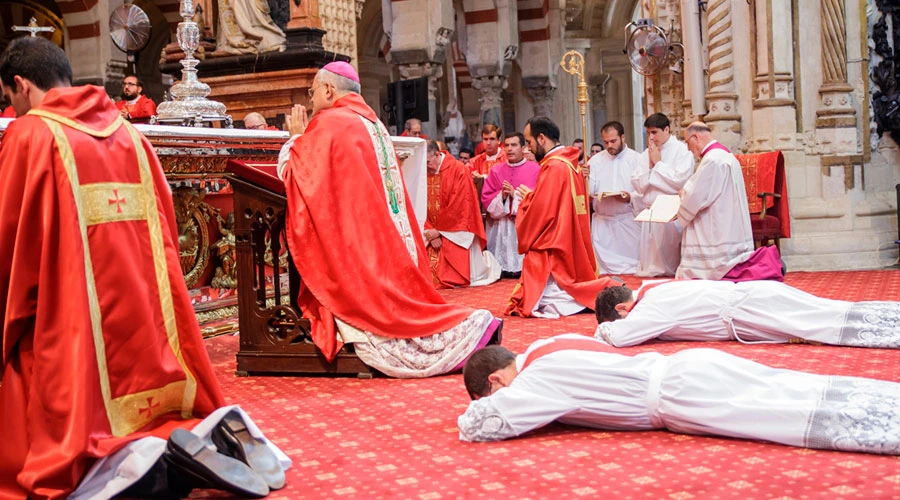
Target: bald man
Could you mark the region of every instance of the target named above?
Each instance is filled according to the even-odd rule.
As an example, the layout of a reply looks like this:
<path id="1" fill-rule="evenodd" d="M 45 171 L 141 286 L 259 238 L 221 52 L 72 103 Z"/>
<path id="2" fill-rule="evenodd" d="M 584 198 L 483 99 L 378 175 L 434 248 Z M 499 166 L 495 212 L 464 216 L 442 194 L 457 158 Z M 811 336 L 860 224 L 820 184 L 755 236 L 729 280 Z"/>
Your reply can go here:
<path id="1" fill-rule="evenodd" d="M 268 125 L 266 119 L 260 113 L 254 112 L 250 112 L 244 118 L 244 125 L 246 129 L 253 130 L 267 130 L 278 131 L 276 127 Z"/>
<path id="2" fill-rule="evenodd" d="M 677 278 L 720 280 L 734 267 L 746 261 L 755 252 L 744 183 L 740 163 L 727 148 L 713 139 L 710 128 L 702 122 L 693 122 L 685 131 L 686 142 L 692 154 L 700 158 L 699 166 L 683 187 L 678 218 L 683 228 L 681 247 L 681 261 L 676 273 Z"/>

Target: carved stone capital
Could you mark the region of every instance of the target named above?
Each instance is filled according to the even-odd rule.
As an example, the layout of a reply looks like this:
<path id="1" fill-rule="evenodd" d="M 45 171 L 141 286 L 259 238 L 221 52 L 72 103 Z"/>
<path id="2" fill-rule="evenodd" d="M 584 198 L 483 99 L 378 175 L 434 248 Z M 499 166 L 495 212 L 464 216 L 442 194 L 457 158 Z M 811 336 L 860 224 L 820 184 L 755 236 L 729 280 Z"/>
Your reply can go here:
<path id="1" fill-rule="evenodd" d="M 425 77 L 429 77 L 428 82 L 428 96 L 429 100 L 436 100 L 437 82 L 443 75 L 443 66 L 432 62 L 427 62 L 423 63 L 418 63 L 402 64 L 398 66 L 402 79 L 405 80 Z"/>
<path id="2" fill-rule="evenodd" d="M 737 103 L 738 95 L 731 93 L 708 93 L 706 96 L 708 103 L 709 112 L 703 121 L 740 121 L 741 117 L 737 108 Z"/>
<path id="3" fill-rule="evenodd" d="M 497 75 L 482 77 L 476 77 L 472 79 L 472 87 L 480 91 L 481 97 L 478 99 L 481 104 L 481 110 L 484 111 L 491 109 L 500 108 L 502 104 L 502 91 L 507 87 L 508 83 L 506 77 Z"/>
<path id="4" fill-rule="evenodd" d="M 548 83 L 543 85 L 528 87 L 526 89 L 533 102 L 534 112 L 535 116 L 544 116 L 549 117 L 552 115 L 553 103 L 553 98 L 557 88 Z"/>

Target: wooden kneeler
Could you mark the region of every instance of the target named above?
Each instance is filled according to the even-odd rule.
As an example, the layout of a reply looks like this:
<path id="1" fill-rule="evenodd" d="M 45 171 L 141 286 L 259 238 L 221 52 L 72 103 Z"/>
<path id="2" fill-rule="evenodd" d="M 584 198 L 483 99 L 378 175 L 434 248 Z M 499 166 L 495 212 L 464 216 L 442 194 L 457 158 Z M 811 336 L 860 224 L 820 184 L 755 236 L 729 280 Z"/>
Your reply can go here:
<path id="1" fill-rule="evenodd" d="M 301 278 L 289 255 L 286 269 L 278 257 L 282 253 L 286 206 L 285 190 L 281 180 L 276 177 L 274 164 L 250 164 L 230 159 L 226 171 L 234 193 L 235 228 L 240 347 L 237 357 L 237 374 L 242 377 L 251 374 L 297 374 L 356 375 L 362 378 L 371 378 L 375 372 L 361 361 L 354 352 L 351 344 L 346 344 L 332 362 L 328 361 L 312 341 L 309 320 L 303 317 L 297 302 Z M 283 283 L 282 274 L 288 271 L 288 283 Z"/>

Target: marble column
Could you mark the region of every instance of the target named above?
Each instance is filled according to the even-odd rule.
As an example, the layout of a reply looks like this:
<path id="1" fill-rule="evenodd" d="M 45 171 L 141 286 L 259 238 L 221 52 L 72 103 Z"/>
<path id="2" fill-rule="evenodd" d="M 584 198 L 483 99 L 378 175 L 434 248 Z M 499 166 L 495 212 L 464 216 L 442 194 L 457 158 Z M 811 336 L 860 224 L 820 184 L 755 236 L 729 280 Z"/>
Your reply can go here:
<path id="1" fill-rule="evenodd" d="M 534 116 L 539 116 L 552 117 L 553 109 L 553 101 L 557 88 L 547 79 L 523 79 L 523 86 L 531 99 L 533 106 Z"/>
<path id="2" fill-rule="evenodd" d="M 402 64 L 398 66 L 402 80 L 414 79 L 424 77 L 428 77 L 428 104 L 429 120 L 422 123 L 423 133 L 432 138 L 438 138 L 437 121 L 437 83 L 443 76 L 443 65 L 431 62 L 425 62 L 423 63 L 414 63 Z M 404 124 L 398 124 L 398 133 L 402 131 Z"/>
<path id="3" fill-rule="evenodd" d="M 741 146 L 741 117 L 737 109 L 737 97 L 734 76 L 734 65 L 732 31 L 732 0 L 710 0 L 707 6 L 708 58 L 708 81 L 706 97 L 709 111 L 704 120 L 712 129 L 716 139 L 735 152 Z"/>
<path id="4" fill-rule="evenodd" d="M 479 101 L 481 105 L 481 123 L 482 127 L 487 124 L 494 124 L 502 128 L 502 92 L 508 85 L 506 76 L 493 75 L 492 76 L 474 77 L 472 81 L 472 85 L 480 94 Z"/>
<path id="5" fill-rule="evenodd" d="M 585 138 L 585 147 L 589 152 L 590 146 L 593 142 L 602 142 L 601 129 L 604 124 L 608 121 L 608 116 L 606 98 L 606 84 L 609 80 L 604 81 L 604 83 L 589 85 L 591 117 L 593 122 L 592 130 L 593 130 L 592 138 Z"/>
<path id="6" fill-rule="evenodd" d="M 847 70 L 847 46 L 845 20 L 845 9 L 843 0 L 820 0 L 822 19 L 821 37 L 822 45 L 822 84 L 819 90 L 821 101 L 816 113 L 816 134 L 823 153 L 838 154 L 853 154 L 857 152 L 856 135 L 857 117 L 854 109 L 850 103 L 850 96 L 853 89 L 848 83 Z"/>
<path id="7" fill-rule="evenodd" d="M 776 150 L 801 150 L 802 144 L 797 135 L 797 120 L 794 96 L 794 70 L 793 31 L 791 3 L 778 0 L 760 0 L 755 2 L 756 13 L 757 57 L 757 74 L 754 81 L 756 95 L 753 103 L 752 122 L 761 125 L 753 127 L 753 134 L 749 146 L 750 152 L 762 152 Z"/>

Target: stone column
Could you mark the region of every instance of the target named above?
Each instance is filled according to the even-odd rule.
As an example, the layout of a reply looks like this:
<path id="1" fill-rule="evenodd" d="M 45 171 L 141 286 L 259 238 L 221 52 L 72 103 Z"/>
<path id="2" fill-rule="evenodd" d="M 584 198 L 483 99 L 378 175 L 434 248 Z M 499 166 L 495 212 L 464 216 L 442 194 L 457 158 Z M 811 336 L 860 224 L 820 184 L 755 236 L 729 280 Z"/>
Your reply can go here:
<path id="1" fill-rule="evenodd" d="M 816 113 L 816 131 L 823 153 L 838 154 L 852 154 L 857 152 L 856 126 L 857 122 L 855 110 L 850 103 L 850 95 L 853 89 L 848 83 L 847 72 L 847 56 L 844 0 L 821 0 L 822 34 L 822 85 L 819 90 L 821 98 L 820 105 Z"/>
<path id="2" fill-rule="evenodd" d="M 502 92 L 508 85 L 506 77 L 495 75 L 482 77 L 474 77 L 472 81 L 473 87 L 480 92 L 479 101 L 481 105 L 481 121 L 482 127 L 487 124 L 494 124 L 502 128 Z"/>
<path id="3" fill-rule="evenodd" d="M 791 3 L 778 0 L 760 0 L 755 3 L 756 12 L 757 56 L 757 74 L 754 80 L 756 94 L 753 104 L 753 123 L 761 125 L 753 127 L 753 136 L 750 141 L 749 148 L 750 152 L 762 152 L 776 150 L 796 150 L 802 147 L 797 135 L 797 118 L 795 109 L 793 67 L 794 62 L 793 47 L 793 31 Z"/>
<path id="4" fill-rule="evenodd" d="M 549 78 L 523 78 L 522 84 L 532 101 L 534 116 L 541 116 L 552 117 L 553 109 L 553 101 L 557 88 L 551 82 Z"/>
<path id="5" fill-rule="evenodd" d="M 289 48 L 293 46 L 303 47 L 316 42 L 321 45 L 321 40 L 322 34 L 318 34 L 314 41 L 310 37 L 310 30 L 315 30 L 321 33 L 322 21 L 319 15 L 319 0 L 308 0 L 300 2 L 289 0 L 290 16 L 285 34 L 288 42 Z"/>
<path id="6" fill-rule="evenodd" d="M 416 79 L 417 78 L 428 77 L 428 94 L 429 120 L 422 123 L 423 133 L 432 138 L 437 138 L 437 84 L 443 76 L 443 65 L 438 63 L 427 62 L 423 63 L 416 63 L 404 64 L 398 65 L 402 80 Z M 402 132 L 404 124 L 398 124 L 398 133 Z"/>
<path id="7" fill-rule="evenodd" d="M 734 62 L 733 53 L 731 0 L 710 0 L 707 6 L 708 56 L 708 83 L 706 96 L 709 112 L 705 117 L 705 122 L 712 128 L 715 138 L 734 152 L 741 146 L 741 117 L 737 109 L 737 97 L 734 79 Z"/>
<path id="8" fill-rule="evenodd" d="M 680 138 L 682 124 L 680 119 L 683 115 L 683 103 L 685 99 L 683 74 L 678 74 L 665 67 L 655 75 L 645 77 L 645 94 L 649 109 L 647 114 L 658 112 L 665 114 L 670 120 L 671 126 L 671 132 Z M 681 27 L 681 6 L 678 1 L 662 0 L 651 0 L 647 2 L 642 2 L 644 9 L 644 15 L 653 19 L 655 24 L 667 30 L 669 42 L 682 40 Z"/>
<path id="9" fill-rule="evenodd" d="M 591 117 L 593 122 L 592 131 L 593 129 L 592 139 L 585 138 L 585 146 L 586 150 L 590 151 L 590 145 L 594 142 L 602 142 L 601 129 L 603 125 L 608 121 L 608 116 L 606 100 L 606 86 L 607 80 L 602 83 L 591 85 L 589 89 L 590 93 L 590 101 Z"/>

